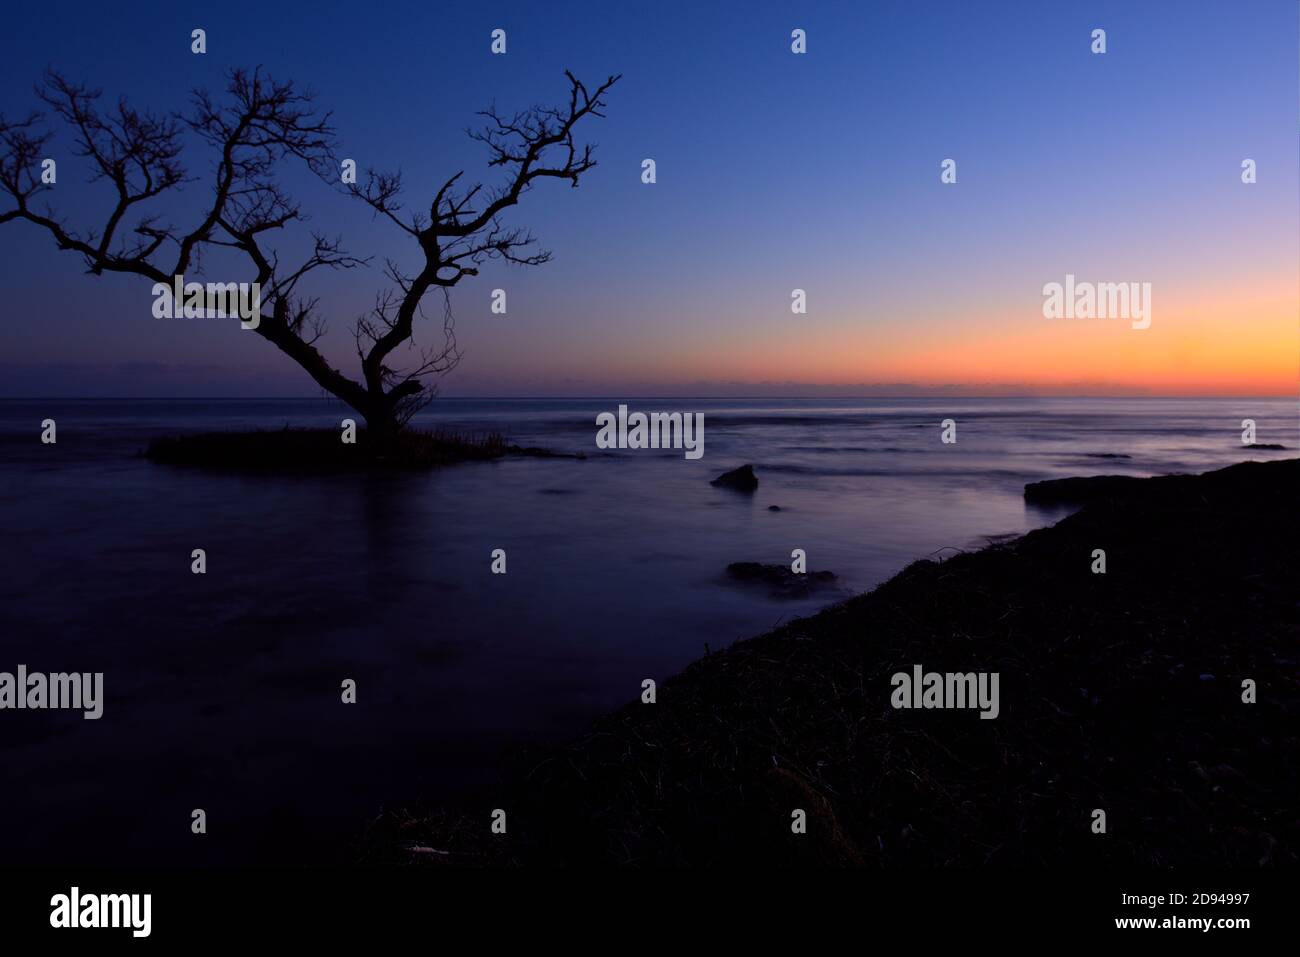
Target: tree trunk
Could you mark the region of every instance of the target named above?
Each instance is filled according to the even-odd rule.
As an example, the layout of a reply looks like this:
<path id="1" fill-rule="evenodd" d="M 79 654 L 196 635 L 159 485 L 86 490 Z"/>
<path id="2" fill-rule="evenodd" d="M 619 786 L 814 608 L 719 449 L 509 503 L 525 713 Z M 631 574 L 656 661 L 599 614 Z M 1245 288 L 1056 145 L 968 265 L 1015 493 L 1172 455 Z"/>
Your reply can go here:
<path id="1" fill-rule="evenodd" d="M 382 408 L 373 409 L 363 412 L 367 424 L 366 441 L 371 448 L 372 454 L 378 457 L 386 457 L 396 450 L 398 436 L 400 429 L 394 409 L 386 403 Z"/>

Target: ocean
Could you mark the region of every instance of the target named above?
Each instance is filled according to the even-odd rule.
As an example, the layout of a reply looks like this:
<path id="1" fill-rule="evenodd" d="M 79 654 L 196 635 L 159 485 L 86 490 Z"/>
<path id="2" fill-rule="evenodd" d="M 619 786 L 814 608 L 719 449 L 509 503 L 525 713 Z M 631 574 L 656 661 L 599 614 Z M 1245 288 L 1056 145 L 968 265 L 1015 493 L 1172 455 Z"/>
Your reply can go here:
<path id="1" fill-rule="evenodd" d="M 607 711 L 639 699 L 643 678 L 662 682 L 695 658 L 874 586 L 919 558 L 941 558 L 1057 521 L 1067 512 L 1029 507 L 1021 495 L 1027 481 L 1076 475 L 1199 472 L 1245 460 L 1295 456 L 1298 416 L 1292 399 L 438 399 L 413 424 L 483 433 L 586 458 L 510 458 L 408 474 L 250 475 L 154 465 L 139 454 L 155 436 L 241 428 L 334 427 L 351 412 L 332 400 L 0 400 L 0 671 L 103 672 L 103 718 L 84 721 L 79 711 L 0 710 L 0 863 L 154 864 L 307 863 L 346 860 L 368 817 L 418 801 L 429 807 L 482 794 L 485 827 L 501 757 L 525 745 L 561 742 Z M 679 450 L 600 450 L 595 417 L 621 404 L 631 411 L 704 413 L 704 455 L 692 461 Z M 790 564 L 794 548 L 806 552 L 808 571 L 831 570 L 838 587 L 795 600 L 729 581 L 724 571 L 731 562 Z M 761 483 L 752 496 L 709 485 L 717 474 L 750 462 Z M 1242 420 L 1256 421 L 1256 442 L 1283 444 L 1287 451 L 1243 450 Z M 57 444 L 39 441 L 44 419 L 57 422 Z M 506 575 L 491 573 L 494 549 L 506 551 Z M 206 812 L 207 834 L 191 833 L 193 810 Z M 206 574 L 191 573 L 193 549 L 205 550 Z M 956 443 L 940 442 L 944 418 L 956 422 Z M 356 682 L 356 703 L 342 703 L 342 682 Z"/>

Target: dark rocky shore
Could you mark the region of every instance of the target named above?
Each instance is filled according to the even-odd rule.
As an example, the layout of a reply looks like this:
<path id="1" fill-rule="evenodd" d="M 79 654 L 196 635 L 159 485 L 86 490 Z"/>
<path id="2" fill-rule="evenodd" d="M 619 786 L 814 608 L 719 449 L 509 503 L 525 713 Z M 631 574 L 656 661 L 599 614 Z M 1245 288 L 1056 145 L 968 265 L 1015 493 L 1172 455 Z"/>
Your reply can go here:
<path id="1" fill-rule="evenodd" d="M 1082 501 L 1082 509 L 1049 528 L 944 561 L 919 560 L 875 590 L 698 661 L 659 686 L 656 704 L 640 703 L 639 676 L 629 676 L 629 703 L 567 748 L 516 755 L 502 785 L 471 806 L 386 812 L 371 825 L 361 848 L 362 861 L 448 865 L 603 865 L 960 867 L 1261 866 L 1296 864 L 1300 702 L 1297 662 L 1300 657 L 1300 460 L 1242 464 L 1203 475 L 1134 480 L 1071 480 L 1032 487 L 1038 501 Z M 891 676 L 920 664 L 928 671 L 1000 673 L 1000 715 L 985 721 L 973 710 L 895 710 L 890 706 Z M 492 809 L 508 811 L 508 834 L 489 832 Z M 791 811 L 807 813 L 807 834 L 791 834 Z M 1242 703 L 1244 678 L 1256 682 L 1258 703 Z M 1091 832 L 1093 809 L 1106 812 L 1107 833 Z M 1093 574 L 1093 549 L 1105 549 L 1107 572 Z"/>

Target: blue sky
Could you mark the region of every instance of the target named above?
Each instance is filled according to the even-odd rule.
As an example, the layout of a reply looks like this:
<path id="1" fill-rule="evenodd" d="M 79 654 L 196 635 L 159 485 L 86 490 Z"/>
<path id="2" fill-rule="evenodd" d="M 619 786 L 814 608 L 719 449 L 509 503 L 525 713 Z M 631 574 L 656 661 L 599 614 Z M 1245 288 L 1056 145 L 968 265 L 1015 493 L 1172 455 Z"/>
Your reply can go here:
<path id="1" fill-rule="evenodd" d="M 0 47 L 1 111 L 13 118 L 36 105 L 30 89 L 47 64 L 156 111 L 182 109 L 191 86 L 219 90 L 228 67 L 256 65 L 313 87 L 360 167 L 402 168 L 411 204 L 422 205 L 453 171 L 492 182 L 481 147 L 462 132 L 490 102 L 509 109 L 563 98 L 566 67 L 590 83 L 622 72 L 606 112 L 581 133 L 598 144 L 598 165 L 577 190 L 549 183 L 526 197 L 509 221 L 532 228 L 555 261 L 532 271 L 495 263 L 453 293 L 464 362 L 442 385 L 447 394 L 519 395 L 839 389 L 956 383 L 979 391 L 1036 382 L 1101 391 L 1210 391 L 1256 378 L 1272 391 L 1294 365 L 1298 286 L 1297 5 L 1293 2 L 1027 2 L 487 4 L 442 10 L 431 4 L 313 4 L 308 14 L 254 3 L 14 6 Z M 84 276 L 79 261 L 29 225 L 0 226 L 6 289 L 0 323 L 0 395 L 315 395 L 316 388 L 296 366 L 254 334 L 216 324 L 155 321 L 145 279 Z M 1156 334 L 1145 339 L 1089 329 L 1077 349 L 1055 332 L 1041 342 L 1040 287 L 1066 273 L 1153 281 L 1167 310 Z M 354 253 L 415 264 L 417 251 L 405 236 L 297 169 L 287 166 L 281 178 L 323 231 L 341 235 Z M 385 284 L 378 269 L 322 277 L 313 288 L 333 319 L 326 351 L 344 372 L 355 372 L 350 325 Z M 70 225 L 101 222 L 108 202 L 101 185 L 89 187 L 64 135 L 50 147 L 60 164 L 54 206 Z M 196 181 L 162 211 L 181 225 L 205 197 L 211 158 L 199 148 L 186 157 Z M 1243 189 L 1236 172 L 1243 156 L 1258 161 L 1259 183 Z M 809 315 L 790 315 L 791 289 L 808 290 Z M 939 185 L 939 162 L 958 159 L 958 184 Z M 508 315 L 489 312 L 490 291 L 507 289 Z M 490 31 L 507 30 L 508 54 L 490 55 Z M 1092 28 L 1107 29 L 1108 53 L 1089 53 Z M 808 54 L 790 53 L 792 28 L 808 31 Z M 208 54 L 189 52 L 194 27 L 207 30 Z M 640 183 L 641 160 L 656 159 L 658 183 Z M 1222 344 L 1229 334 L 1251 340 L 1239 356 Z M 283 238 L 286 254 L 301 247 L 301 229 Z"/>

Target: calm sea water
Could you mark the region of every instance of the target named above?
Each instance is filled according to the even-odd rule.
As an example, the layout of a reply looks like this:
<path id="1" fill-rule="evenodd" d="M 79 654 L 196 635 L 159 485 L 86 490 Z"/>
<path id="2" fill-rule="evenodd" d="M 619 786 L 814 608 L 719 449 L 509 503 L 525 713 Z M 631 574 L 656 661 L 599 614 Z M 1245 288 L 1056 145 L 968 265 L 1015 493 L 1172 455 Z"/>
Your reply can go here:
<path id="1" fill-rule="evenodd" d="M 1200 471 L 1243 460 L 1295 455 L 1297 410 L 1291 400 L 942 399 L 802 400 L 439 400 L 416 424 L 504 433 L 518 443 L 587 454 L 587 459 L 511 459 L 406 475 L 290 477 L 217 474 L 150 464 L 137 454 L 154 435 L 223 429 L 334 426 L 349 412 L 323 400 L 32 400 L 0 401 L 0 671 L 103 671 L 106 701 L 100 721 L 60 712 L 0 711 L 0 862 L 209 863 L 324 861 L 340 855 L 370 814 L 414 800 L 447 801 L 492 784 L 503 748 L 572 736 L 594 717 L 637 697 L 643 677 L 664 679 L 698 656 L 826 605 L 836 594 L 790 602 L 728 584 L 723 569 L 734 560 L 789 564 L 792 548 L 805 549 L 810 568 L 835 571 L 847 595 L 875 585 L 917 558 L 948 554 L 1057 520 L 1063 514 L 1025 507 L 1023 484 L 1052 476 Z M 634 410 L 704 412 L 706 454 L 697 462 L 672 451 L 598 452 L 594 417 L 623 401 Z M 762 484 L 752 497 L 709 486 L 711 477 L 752 462 Z M 1242 452 L 1243 418 L 1258 422 L 1258 442 L 1284 443 L 1290 452 Z M 940 444 L 940 422 L 958 420 L 958 444 Z M 57 446 L 38 441 L 44 418 L 58 421 Z M 490 552 L 506 549 L 508 574 L 490 574 Z M 193 808 L 207 811 L 209 834 L 190 833 Z M 207 550 L 207 575 L 189 572 L 194 548 Z M 340 703 L 341 681 L 357 681 L 358 703 Z"/>

